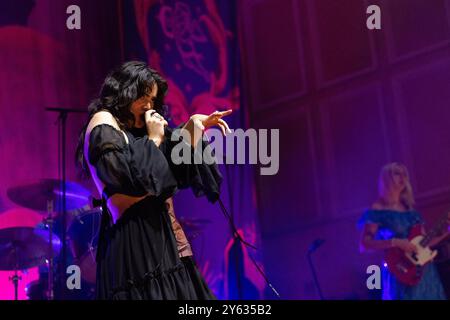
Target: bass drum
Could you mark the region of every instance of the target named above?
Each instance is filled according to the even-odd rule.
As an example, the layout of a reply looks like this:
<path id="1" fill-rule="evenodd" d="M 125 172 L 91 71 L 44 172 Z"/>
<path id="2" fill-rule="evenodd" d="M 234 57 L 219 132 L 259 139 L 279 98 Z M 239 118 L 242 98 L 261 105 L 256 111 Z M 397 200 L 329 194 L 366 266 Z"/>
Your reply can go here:
<path id="1" fill-rule="evenodd" d="M 96 254 L 101 218 L 101 209 L 94 209 L 92 210 L 86 211 L 75 217 L 68 229 L 67 233 L 71 252 L 74 259 L 74 263 L 80 267 L 81 273 L 81 278 L 88 283 L 94 284 L 96 280 Z"/>

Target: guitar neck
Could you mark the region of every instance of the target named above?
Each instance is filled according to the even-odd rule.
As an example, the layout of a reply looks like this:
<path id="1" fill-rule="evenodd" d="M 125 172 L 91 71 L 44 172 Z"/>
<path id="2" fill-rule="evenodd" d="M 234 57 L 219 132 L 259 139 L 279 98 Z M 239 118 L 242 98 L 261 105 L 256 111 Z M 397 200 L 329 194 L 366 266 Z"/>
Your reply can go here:
<path id="1" fill-rule="evenodd" d="M 438 223 L 428 232 L 424 238 L 419 244 L 423 247 L 427 247 L 431 241 L 431 240 L 437 236 L 441 233 L 443 228 L 446 226 L 448 217 L 448 213 L 445 213 L 445 215 L 439 219 Z"/>

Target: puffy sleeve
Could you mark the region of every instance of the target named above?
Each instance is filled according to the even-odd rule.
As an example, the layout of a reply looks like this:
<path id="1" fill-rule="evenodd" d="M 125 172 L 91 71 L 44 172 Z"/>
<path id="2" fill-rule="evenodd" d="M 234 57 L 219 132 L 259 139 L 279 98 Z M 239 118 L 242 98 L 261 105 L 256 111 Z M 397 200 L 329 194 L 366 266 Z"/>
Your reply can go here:
<path id="1" fill-rule="evenodd" d="M 149 194 L 159 197 L 167 198 L 172 195 L 176 191 L 177 185 L 176 181 L 172 174 L 168 163 L 164 155 L 154 143 L 154 142 L 145 137 L 130 141 L 128 145 L 122 133 L 110 125 L 103 124 L 95 127 L 90 134 L 88 153 L 89 162 L 94 166 L 98 177 L 105 185 L 105 193 L 109 196 L 118 193 L 134 196 L 142 196 Z"/>
<path id="2" fill-rule="evenodd" d="M 206 196 L 209 202 L 216 202 L 220 194 L 220 187 L 223 179 L 218 167 L 214 152 L 209 143 L 203 135 L 195 150 L 188 142 L 184 141 L 182 136 L 178 135 L 176 129 L 181 129 L 184 123 L 176 128 L 166 128 L 165 133 L 165 139 L 160 148 L 164 154 L 167 160 L 177 182 L 178 187 L 183 189 L 190 187 L 196 197 Z M 175 164 L 171 157 L 173 148 L 179 143 L 185 144 L 185 148 L 181 148 L 180 156 L 183 158 L 183 152 L 188 149 L 190 153 L 188 157 L 190 159 L 189 163 Z M 206 154 L 211 156 L 206 159 L 201 156 Z"/>

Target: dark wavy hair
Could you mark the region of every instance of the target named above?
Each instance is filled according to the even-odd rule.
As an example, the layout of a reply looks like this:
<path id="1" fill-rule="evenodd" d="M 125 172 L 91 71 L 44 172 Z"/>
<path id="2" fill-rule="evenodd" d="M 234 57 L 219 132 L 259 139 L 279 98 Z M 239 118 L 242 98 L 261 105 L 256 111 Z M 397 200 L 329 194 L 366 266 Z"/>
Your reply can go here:
<path id="1" fill-rule="evenodd" d="M 154 101 L 154 109 L 165 118 L 168 112 L 167 107 L 164 103 L 164 98 L 167 93 L 168 87 L 167 81 L 155 70 L 151 69 L 146 63 L 138 61 L 130 61 L 113 70 L 105 79 L 100 91 L 99 97 L 92 101 L 88 107 L 88 119 L 82 129 L 79 138 L 76 154 L 76 162 L 78 167 L 87 175 L 88 171 L 84 156 L 84 142 L 86 129 L 90 121 L 94 114 L 100 111 L 107 111 L 111 113 L 117 121 L 120 129 L 128 129 L 134 126 L 134 116 L 130 110 L 131 104 L 150 92 L 153 84 L 157 85 L 158 91 Z"/>

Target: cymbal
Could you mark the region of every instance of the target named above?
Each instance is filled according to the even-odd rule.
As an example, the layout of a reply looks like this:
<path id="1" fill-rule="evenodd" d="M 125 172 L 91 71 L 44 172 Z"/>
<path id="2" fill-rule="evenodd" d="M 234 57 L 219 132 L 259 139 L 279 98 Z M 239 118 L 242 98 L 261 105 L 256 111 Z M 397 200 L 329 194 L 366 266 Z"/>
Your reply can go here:
<path id="1" fill-rule="evenodd" d="M 45 258 L 49 256 L 49 231 L 42 229 L 27 227 L 14 227 L 12 228 L 0 229 L 0 270 L 14 270 L 27 269 L 45 263 Z M 52 244 L 53 256 L 55 256 L 59 253 L 61 245 L 61 241 L 54 233 L 52 236 Z"/>
<path id="2" fill-rule="evenodd" d="M 7 194 L 10 200 L 21 206 L 34 210 L 45 212 L 47 211 L 47 201 L 52 199 L 54 211 L 58 212 L 62 212 L 62 201 L 60 200 L 62 195 L 62 184 L 60 180 L 54 179 L 42 179 L 35 183 L 13 187 L 7 190 Z M 73 182 L 66 182 L 66 210 L 72 210 L 83 207 L 89 203 L 90 192 L 83 187 Z"/>

